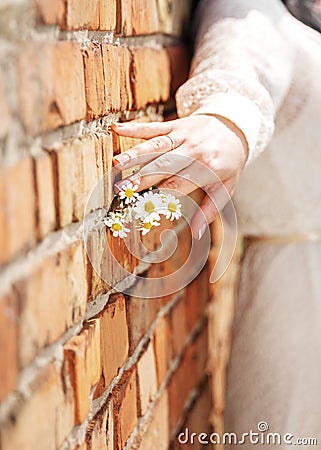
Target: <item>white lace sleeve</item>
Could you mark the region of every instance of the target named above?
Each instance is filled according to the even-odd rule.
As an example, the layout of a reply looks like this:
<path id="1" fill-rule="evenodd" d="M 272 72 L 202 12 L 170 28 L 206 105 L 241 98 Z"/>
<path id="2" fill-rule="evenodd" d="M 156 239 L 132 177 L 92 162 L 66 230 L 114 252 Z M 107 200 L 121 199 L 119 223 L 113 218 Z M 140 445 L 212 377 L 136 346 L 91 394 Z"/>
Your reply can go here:
<path id="1" fill-rule="evenodd" d="M 227 118 L 244 133 L 249 149 L 248 163 L 255 158 L 268 144 L 272 136 L 274 128 L 274 117 L 289 89 L 292 77 L 295 49 L 289 30 L 292 18 L 279 0 L 203 0 L 199 11 L 198 26 L 194 55 L 190 72 L 189 80 L 180 87 L 176 95 L 177 108 L 179 117 L 195 114 L 211 114 Z"/>

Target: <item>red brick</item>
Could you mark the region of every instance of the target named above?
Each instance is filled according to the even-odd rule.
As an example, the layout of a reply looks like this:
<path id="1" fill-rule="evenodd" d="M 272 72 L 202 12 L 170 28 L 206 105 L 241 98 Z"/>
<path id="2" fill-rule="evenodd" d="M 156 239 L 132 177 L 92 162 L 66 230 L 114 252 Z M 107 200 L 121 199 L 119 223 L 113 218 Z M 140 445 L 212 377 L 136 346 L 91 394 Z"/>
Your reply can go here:
<path id="1" fill-rule="evenodd" d="M 194 389 L 204 376 L 206 368 L 207 356 L 207 327 L 204 327 L 201 333 L 197 337 L 196 341 L 191 343 L 186 349 L 184 353 L 183 358 L 177 370 L 173 375 L 169 385 L 169 399 L 170 421 L 170 431 L 172 432 L 182 416 L 184 410 L 184 406 L 192 391 Z"/>
<path id="2" fill-rule="evenodd" d="M 77 29 L 100 30 L 113 30 L 116 25 L 116 0 L 95 0 L 90 2 L 89 0 L 56 0 L 53 2 L 50 0 L 36 0 L 37 12 L 37 17 L 39 22 L 49 25 L 58 25 L 63 29 Z"/>
<path id="3" fill-rule="evenodd" d="M 86 300 L 85 267 L 83 247 L 80 241 L 67 247 L 62 251 L 43 259 L 40 263 L 33 267 L 26 277 L 15 284 L 16 289 L 19 296 L 19 357 L 20 365 L 24 366 L 31 362 L 42 348 L 58 339 L 70 326 L 77 322 L 83 317 L 86 306 Z"/>
<path id="4" fill-rule="evenodd" d="M 86 436 L 86 448 L 89 450 L 93 449 L 96 450 L 113 450 L 114 433 L 113 410 L 113 401 L 110 397 L 107 401 L 88 424 Z"/>
<path id="5" fill-rule="evenodd" d="M 102 264 L 102 251 L 100 246 L 101 244 L 99 233 L 92 233 L 86 244 L 87 256 L 86 263 L 87 281 L 88 293 L 87 298 L 89 302 L 93 300 L 100 294 L 106 293 L 111 287 L 101 278 L 100 273 L 100 268 Z"/>
<path id="6" fill-rule="evenodd" d="M 37 225 L 38 237 L 42 238 L 55 229 L 56 225 L 55 191 L 54 184 L 54 178 L 52 161 L 50 157 L 47 153 L 43 153 L 34 159 L 35 180 L 36 186 L 36 194 L 37 216 Z"/>
<path id="7" fill-rule="evenodd" d="M 16 384 L 18 372 L 18 304 L 16 296 L 12 293 L 9 293 L 0 299 L 0 345 L 1 349 L 0 356 L 0 401 L 3 400 L 8 393 L 13 390 Z"/>
<path id="8" fill-rule="evenodd" d="M 161 101 L 165 101 L 169 98 L 170 82 L 170 69 L 168 55 L 165 50 L 159 50 L 148 48 L 136 48 L 132 50 L 133 54 L 133 61 L 134 93 L 135 105 L 137 109 L 142 108 L 148 104 L 157 103 Z"/>
<path id="9" fill-rule="evenodd" d="M 186 323 L 189 331 L 192 331 L 198 321 L 201 317 L 206 315 L 206 310 L 207 304 L 209 297 L 208 287 L 209 283 L 208 276 L 208 272 L 207 268 L 204 268 L 197 278 L 190 283 L 186 288 L 186 293 L 184 296 L 185 309 Z"/>
<path id="10" fill-rule="evenodd" d="M 102 51 L 101 45 L 97 44 L 93 44 L 83 52 L 84 56 L 85 78 L 86 103 L 87 107 L 87 112 L 86 116 L 88 120 L 104 115 L 106 112 L 106 91 L 108 87 L 105 84 Z"/>
<path id="11" fill-rule="evenodd" d="M 102 175 L 102 161 L 101 156 L 97 151 L 97 138 L 92 135 L 88 135 L 81 138 L 66 140 L 54 149 L 50 150 L 57 175 L 57 190 L 59 224 L 62 227 L 73 221 L 78 221 L 83 219 L 86 205 L 92 190 Z M 103 191 L 95 191 L 95 195 L 91 199 L 91 208 L 87 212 L 102 206 L 104 202 Z"/>
<path id="12" fill-rule="evenodd" d="M 169 290 L 169 284 L 166 277 L 173 274 L 183 266 L 188 257 L 190 250 L 190 246 L 191 236 L 188 228 L 186 227 L 178 233 L 178 241 L 182 244 L 176 246 L 176 249 L 172 249 L 167 244 L 167 249 L 174 253 L 164 261 L 162 263 L 152 264 L 145 277 L 152 278 L 160 278 L 160 283 L 156 286 L 150 286 L 148 293 L 153 298 L 159 296 L 161 291 L 163 295 L 162 299 L 163 305 L 168 304 L 179 289 L 179 285 L 172 283 Z M 145 237 L 149 237 L 149 241 L 143 241 L 146 247 L 151 250 L 159 247 L 160 241 L 158 237 L 162 230 L 173 227 L 173 222 L 167 221 L 163 219 L 161 226 L 156 228 L 154 238 L 150 233 Z M 191 260 L 182 270 L 183 270 L 187 273 L 194 269 L 193 264 L 196 262 Z M 136 291 L 139 292 L 140 287 L 138 284 Z M 203 255 L 199 255 L 200 259 Z M 196 253 L 196 258 L 198 257 Z"/>
<path id="13" fill-rule="evenodd" d="M 95 30 L 99 29 L 99 17 L 100 13 L 99 6 L 99 0 L 67 0 L 66 3 L 67 14 L 66 19 L 66 25 L 67 29 L 90 29 Z"/>
<path id="14" fill-rule="evenodd" d="M 110 133 L 105 133 L 107 134 L 100 133 L 98 136 L 97 146 L 98 144 L 99 149 L 96 151 L 101 152 L 102 158 L 103 170 L 103 174 L 105 174 L 111 170 L 112 166 L 112 161 L 114 150 L 114 135 Z M 110 198 L 111 201 L 113 199 L 107 196 L 106 198 Z"/>
<path id="15" fill-rule="evenodd" d="M 65 0 L 54 0 L 56 1 L 48 0 L 35 0 L 36 12 L 38 22 L 48 25 L 58 25 L 62 26 L 65 21 Z"/>
<path id="16" fill-rule="evenodd" d="M 129 110 L 133 109 L 134 104 L 133 103 L 133 94 L 131 88 L 132 81 L 130 69 L 132 64 L 132 55 L 130 51 L 127 47 L 120 47 L 120 58 L 121 62 L 120 71 L 120 104 L 121 110 Z"/>
<path id="17" fill-rule="evenodd" d="M 148 426 L 147 430 L 140 443 L 139 450 L 149 450 L 153 449 L 162 450 L 167 450 L 170 437 L 169 435 L 168 422 L 169 422 L 168 399 L 167 391 L 165 391 L 157 402 L 153 411 L 153 417 L 151 422 Z"/>
<path id="18" fill-rule="evenodd" d="M 116 13 L 117 15 L 116 6 L 116 0 L 100 0 L 99 4 L 100 8 L 100 22 L 99 26 L 100 30 L 114 30 L 116 26 Z"/>
<path id="19" fill-rule="evenodd" d="M 144 415 L 147 411 L 148 407 L 150 403 L 155 397 L 157 390 L 157 386 L 156 365 L 154 351 L 152 342 L 151 341 L 143 354 L 137 363 L 138 386 L 140 410 L 139 411 L 140 415 Z"/>
<path id="20" fill-rule="evenodd" d="M 103 66 L 105 80 L 106 90 L 106 105 L 107 111 L 118 111 L 121 109 L 120 96 L 120 91 L 121 87 L 120 82 L 120 70 L 124 71 L 125 68 L 121 69 L 122 64 L 121 57 L 121 48 L 117 46 L 102 44 Z M 129 75 L 129 65 L 127 69 Z"/>
<path id="21" fill-rule="evenodd" d="M 100 157 L 102 162 L 102 169 L 100 174 L 99 172 L 99 180 L 104 176 L 103 185 L 104 206 L 110 205 L 114 196 L 112 175 L 111 171 L 112 167 L 112 160 L 114 152 L 114 135 L 107 133 L 100 133 L 96 142 L 96 155 L 100 156 L 96 156 L 96 165 L 98 160 L 100 164 Z"/>
<path id="22" fill-rule="evenodd" d="M 22 250 L 30 248 L 35 242 L 36 235 L 35 212 L 35 198 L 33 174 L 32 161 L 27 157 L 11 167 L 2 167 L 0 171 L 0 198 L 1 202 L 0 211 L 0 242 L 1 246 L 0 259 L 0 264 L 6 262 Z"/>
<path id="23" fill-rule="evenodd" d="M 95 393 L 95 397 L 99 396 L 110 384 L 113 379 L 117 374 L 122 365 L 125 363 L 128 353 L 128 332 L 126 320 L 126 315 L 125 300 L 122 294 L 115 294 L 110 298 L 112 303 L 108 304 L 100 316 L 101 336 L 101 350 L 102 372 L 102 377 Z"/>
<path id="24" fill-rule="evenodd" d="M 83 119 L 86 111 L 83 61 L 79 44 L 71 42 L 43 43 L 25 44 L 19 56 L 18 65 L 20 109 L 21 119 L 27 132 L 33 135 L 43 131 L 51 130 L 74 122 Z"/>
<path id="25" fill-rule="evenodd" d="M 138 231 L 133 229 L 129 236 L 127 241 L 113 237 L 110 231 L 106 227 L 106 239 L 103 251 L 101 265 L 101 271 L 102 277 L 105 281 L 113 286 L 123 280 L 131 274 L 139 262 L 135 255 L 139 254 L 137 237 Z"/>
<path id="26" fill-rule="evenodd" d="M 170 312 L 170 321 L 172 341 L 173 352 L 174 356 L 178 356 L 181 352 L 186 340 L 188 336 L 188 330 L 186 320 L 186 315 L 185 306 L 181 298 L 180 300 L 174 307 Z"/>
<path id="27" fill-rule="evenodd" d="M 162 299 L 148 299 L 136 297 L 130 297 L 127 303 L 127 312 L 129 332 L 130 346 L 130 353 L 132 353 L 140 340 L 150 327 L 153 321 L 156 319 L 157 313 L 162 307 Z"/>
<path id="28" fill-rule="evenodd" d="M 71 29 L 105 30 L 113 30 L 116 25 L 116 0 L 96 0 L 92 1 L 88 0 L 67 0 L 67 19 L 66 28 Z"/>
<path id="29" fill-rule="evenodd" d="M 82 152 L 82 165 L 79 169 L 79 172 L 83 174 L 84 183 L 79 183 L 79 194 L 77 191 L 76 196 L 81 198 L 74 201 L 76 210 L 75 215 L 78 220 L 82 220 L 84 213 L 88 213 L 101 207 L 104 205 L 104 197 L 103 186 L 101 183 L 96 189 L 96 186 L 103 174 L 103 167 L 101 151 L 97 151 L 97 136 L 89 136 L 84 138 L 81 144 Z M 85 210 L 86 205 L 89 198 L 91 198 L 86 211 Z M 77 207 L 80 203 L 79 213 L 77 213 Z M 93 193 L 91 197 L 89 195 Z"/>
<path id="30" fill-rule="evenodd" d="M 81 332 L 67 343 L 64 348 L 64 354 L 69 364 L 70 377 L 73 385 L 75 400 L 75 423 L 80 424 L 84 421 L 90 410 L 90 390 L 99 380 L 101 372 L 100 337 L 100 322 L 98 318 L 85 323 Z"/>
<path id="31" fill-rule="evenodd" d="M 131 110 L 133 106 L 133 102 L 131 88 L 130 72 L 131 60 L 131 54 L 128 48 L 122 46 L 102 45 L 102 49 L 105 81 L 107 101 L 106 107 L 108 111 Z"/>
<path id="32" fill-rule="evenodd" d="M 1 450 L 14 450 L 18 449 L 33 450 L 37 448 L 49 450 L 55 450 L 60 447 L 63 441 L 71 431 L 73 427 L 73 409 L 74 407 L 71 387 L 66 379 L 64 383 L 60 374 L 53 364 L 43 368 L 33 383 L 31 396 L 27 399 L 19 404 L 19 408 L 4 425 L 1 429 Z"/>
<path id="33" fill-rule="evenodd" d="M 156 360 L 157 375 L 158 381 L 159 387 L 164 380 L 167 374 L 169 367 L 169 363 L 172 357 L 171 332 L 169 322 L 167 317 L 161 317 L 155 329 L 154 336 L 154 348 Z"/>
<path id="34" fill-rule="evenodd" d="M 115 450 L 121 450 L 124 446 L 127 440 L 136 424 L 137 420 L 136 377 L 136 372 L 135 370 L 129 374 L 127 372 L 119 384 L 114 389 L 113 393 L 115 400 L 114 414 L 115 432 Z"/>
<path id="35" fill-rule="evenodd" d="M 134 0 L 130 2 L 124 0 L 120 0 L 118 4 L 121 12 L 118 16 L 117 33 L 125 35 L 138 35 L 154 33 L 159 30 L 159 25 L 157 5 L 156 0 L 149 0 L 147 3 L 146 0 Z"/>

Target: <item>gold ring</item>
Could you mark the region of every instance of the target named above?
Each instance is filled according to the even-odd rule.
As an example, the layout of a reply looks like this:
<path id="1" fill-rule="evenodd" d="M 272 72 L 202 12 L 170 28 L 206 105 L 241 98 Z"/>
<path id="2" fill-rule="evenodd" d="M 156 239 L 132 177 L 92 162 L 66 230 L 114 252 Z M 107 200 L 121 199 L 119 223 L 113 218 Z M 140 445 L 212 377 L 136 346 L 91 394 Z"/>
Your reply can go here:
<path id="1" fill-rule="evenodd" d="M 173 139 L 170 135 L 166 135 L 164 136 L 168 137 L 171 142 L 171 150 L 175 149 L 175 143 Z"/>

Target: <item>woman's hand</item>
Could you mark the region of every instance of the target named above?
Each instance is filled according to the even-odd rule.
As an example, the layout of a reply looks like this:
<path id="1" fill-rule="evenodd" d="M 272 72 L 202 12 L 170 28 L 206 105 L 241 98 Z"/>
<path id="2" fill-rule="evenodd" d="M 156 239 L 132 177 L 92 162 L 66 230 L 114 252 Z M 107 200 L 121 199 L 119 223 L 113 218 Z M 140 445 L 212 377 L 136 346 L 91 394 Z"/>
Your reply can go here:
<path id="1" fill-rule="evenodd" d="M 191 116 L 184 118 L 166 122 L 138 123 L 113 123 L 110 128 L 119 135 L 129 137 L 146 139 L 146 141 L 115 157 L 116 162 L 122 170 L 127 169 L 137 164 L 136 157 L 141 157 L 145 164 L 137 173 L 125 179 L 139 185 L 138 191 L 157 184 L 160 188 L 171 188 L 188 195 L 199 186 L 205 187 L 207 194 L 200 206 L 201 211 L 197 211 L 192 220 L 191 226 L 193 236 L 200 239 L 204 233 L 207 225 L 214 220 L 219 210 L 223 208 L 234 191 L 238 180 L 247 158 L 247 143 L 241 131 L 226 119 L 204 114 Z M 116 188 L 121 186 L 124 180 L 115 184 Z M 217 181 L 217 177 L 221 180 L 222 184 Z M 215 198 L 216 207 L 213 202 Z M 204 170 L 199 169 L 204 166 Z"/>

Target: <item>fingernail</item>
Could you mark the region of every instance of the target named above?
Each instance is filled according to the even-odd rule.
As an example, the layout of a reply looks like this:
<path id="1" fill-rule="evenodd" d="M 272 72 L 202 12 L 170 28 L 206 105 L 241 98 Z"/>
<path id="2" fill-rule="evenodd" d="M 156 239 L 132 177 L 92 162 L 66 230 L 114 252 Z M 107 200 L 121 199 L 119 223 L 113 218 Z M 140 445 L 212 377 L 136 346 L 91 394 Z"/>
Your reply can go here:
<path id="1" fill-rule="evenodd" d="M 121 166 L 124 165 L 130 161 L 130 156 L 128 154 L 124 153 L 125 154 L 120 154 L 114 157 L 113 159 L 115 159 Z"/>
<path id="2" fill-rule="evenodd" d="M 207 226 L 206 223 L 203 223 L 200 228 L 198 234 L 198 240 L 200 240 L 204 234 Z"/>
<path id="3" fill-rule="evenodd" d="M 118 127 L 119 128 L 121 128 L 127 125 L 124 123 L 112 123 L 112 125 Z"/>

